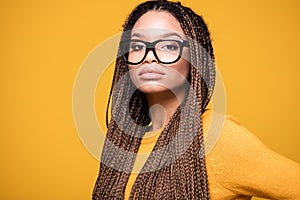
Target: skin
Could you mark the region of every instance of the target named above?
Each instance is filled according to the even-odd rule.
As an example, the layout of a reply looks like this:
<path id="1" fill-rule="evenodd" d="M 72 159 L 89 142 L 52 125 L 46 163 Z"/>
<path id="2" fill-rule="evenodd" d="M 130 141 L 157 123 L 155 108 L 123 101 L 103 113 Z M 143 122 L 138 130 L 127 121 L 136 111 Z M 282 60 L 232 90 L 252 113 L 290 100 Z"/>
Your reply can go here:
<path id="1" fill-rule="evenodd" d="M 189 48 L 185 47 L 184 46 L 181 59 L 174 64 L 162 64 L 157 61 L 152 51 L 149 51 L 144 61 L 138 65 L 129 65 L 130 75 L 133 82 L 139 89 L 141 91 L 145 93 L 150 107 L 150 115 L 152 119 L 152 130 L 156 130 L 166 125 L 187 93 L 187 79 L 190 73 L 189 52 Z M 168 39 L 187 40 L 177 19 L 169 13 L 165 11 L 149 11 L 141 16 L 133 27 L 131 39 L 137 39 L 149 42 L 152 42 L 159 39 Z"/>

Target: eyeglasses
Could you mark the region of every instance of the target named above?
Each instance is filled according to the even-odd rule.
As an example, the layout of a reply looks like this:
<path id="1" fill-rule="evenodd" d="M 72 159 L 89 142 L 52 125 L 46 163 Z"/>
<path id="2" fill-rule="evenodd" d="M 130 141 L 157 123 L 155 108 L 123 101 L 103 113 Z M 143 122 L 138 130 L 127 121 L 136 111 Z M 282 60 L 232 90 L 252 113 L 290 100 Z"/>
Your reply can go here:
<path id="1" fill-rule="evenodd" d="M 176 62 L 181 58 L 183 49 L 185 47 L 189 47 L 189 45 L 188 41 L 182 40 L 157 40 L 153 42 L 148 42 L 140 40 L 134 39 L 123 43 L 122 47 L 122 51 L 123 51 L 122 55 L 127 64 L 137 65 L 143 62 L 147 55 L 150 50 L 152 51 L 157 61 L 163 64 L 171 64 Z"/>

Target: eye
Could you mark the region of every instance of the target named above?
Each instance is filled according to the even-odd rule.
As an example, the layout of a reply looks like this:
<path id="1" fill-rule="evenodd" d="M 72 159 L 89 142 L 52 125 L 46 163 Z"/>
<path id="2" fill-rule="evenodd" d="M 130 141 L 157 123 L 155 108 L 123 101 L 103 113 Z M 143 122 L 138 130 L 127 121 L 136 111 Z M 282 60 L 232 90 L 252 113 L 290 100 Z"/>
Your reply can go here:
<path id="1" fill-rule="evenodd" d="M 165 45 L 164 47 L 163 45 L 161 49 L 170 51 L 174 51 L 178 50 L 179 46 L 178 48 L 178 45 Z"/>
<path id="2" fill-rule="evenodd" d="M 144 49 L 145 47 L 145 45 L 141 43 L 131 43 L 130 46 L 130 51 L 139 51 Z"/>
<path id="3" fill-rule="evenodd" d="M 178 42 L 170 40 L 165 40 L 167 41 L 162 41 L 158 43 L 157 44 L 156 48 L 162 51 L 167 51 L 172 52 L 176 51 L 177 52 L 180 48 L 179 44 L 178 43 Z"/>

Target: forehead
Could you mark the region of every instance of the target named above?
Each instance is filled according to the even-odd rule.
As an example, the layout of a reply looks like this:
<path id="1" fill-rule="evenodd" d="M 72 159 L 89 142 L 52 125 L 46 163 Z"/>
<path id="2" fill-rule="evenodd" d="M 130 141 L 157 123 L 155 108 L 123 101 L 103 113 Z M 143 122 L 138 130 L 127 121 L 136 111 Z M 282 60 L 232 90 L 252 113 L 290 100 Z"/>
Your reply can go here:
<path id="1" fill-rule="evenodd" d="M 179 22 L 173 15 L 168 12 L 164 11 L 148 11 L 148 12 L 141 16 L 137 21 L 134 26 L 132 30 L 132 35 L 139 35 L 150 39 L 152 38 L 156 38 L 162 36 L 171 36 L 180 35 L 183 39 L 184 37 L 185 39 L 184 34 Z M 172 34 L 172 33 L 176 33 L 177 34 Z"/>

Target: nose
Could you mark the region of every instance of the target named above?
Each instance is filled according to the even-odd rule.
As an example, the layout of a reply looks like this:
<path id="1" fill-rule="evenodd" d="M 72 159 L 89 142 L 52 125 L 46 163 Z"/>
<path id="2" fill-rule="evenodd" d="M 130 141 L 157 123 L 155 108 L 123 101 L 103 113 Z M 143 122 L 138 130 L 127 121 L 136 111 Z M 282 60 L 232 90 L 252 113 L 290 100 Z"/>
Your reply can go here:
<path id="1" fill-rule="evenodd" d="M 154 52 L 154 49 L 151 48 L 151 50 L 150 48 L 146 54 L 146 58 L 145 56 L 144 62 L 150 63 L 154 62 L 158 63 L 157 57 L 156 59 Z"/>

